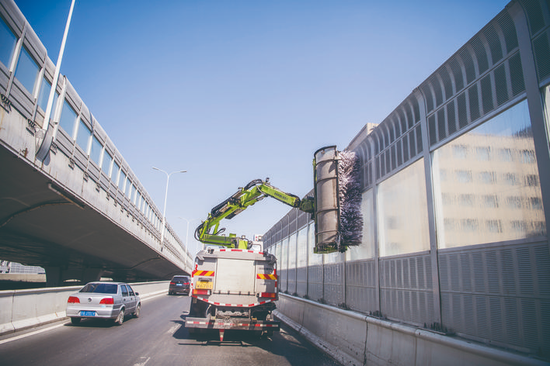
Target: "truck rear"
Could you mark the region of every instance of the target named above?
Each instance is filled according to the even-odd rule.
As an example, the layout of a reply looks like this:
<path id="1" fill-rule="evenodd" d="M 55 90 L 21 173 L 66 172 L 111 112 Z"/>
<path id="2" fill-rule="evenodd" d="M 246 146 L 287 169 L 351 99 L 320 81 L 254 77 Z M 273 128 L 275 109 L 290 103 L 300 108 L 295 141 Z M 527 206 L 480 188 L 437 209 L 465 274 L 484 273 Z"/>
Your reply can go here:
<path id="1" fill-rule="evenodd" d="M 275 302 L 278 298 L 276 258 L 272 254 L 253 250 L 224 248 L 220 249 L 209 248 L 198 253 L 195 260 L 195 267 L 192 273 L 191 306 L 185 325 L 192 332 L 197 329 L 219 329 L 222 342 L 225 330 L 250 330 L 270 334 L 279 330 L 279 322 L 274 320 L 272 312 L 276 307 Z"/>

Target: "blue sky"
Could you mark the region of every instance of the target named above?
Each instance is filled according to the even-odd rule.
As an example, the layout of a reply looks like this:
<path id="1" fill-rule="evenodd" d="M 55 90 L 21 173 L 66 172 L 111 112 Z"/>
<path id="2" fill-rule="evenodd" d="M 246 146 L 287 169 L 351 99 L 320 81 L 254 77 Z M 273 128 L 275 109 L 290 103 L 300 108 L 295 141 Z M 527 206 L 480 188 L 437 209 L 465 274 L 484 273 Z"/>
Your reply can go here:
<path id="1" fill-rule="evenodd" d="M 272 185 L 302 197 L 312 188 L 312 156 L 318 148 L 333 144 L 343 150 L 367 122 L 379 123 L 424 80 L 506 6 L 507 0 L 416 1 L 324 0 L 172 0 L 147 1 L 141 0 L 77 0 L 67 42 L 61 73 L 67 76 L 87 106 L 108 134 L 162 212 L 166 177 L 150 167 L 155 166 L 168 172 L 185 169 L 188 173 L 171 175 L 166 218 L 182 239 L 186 241 L 186 219 L 190 220 L 189 241 L 193 250 L 192 231 L 213 207 L 253 179 L 270 177 Z M 15 0 L 47 49 L 52 62 L 56 62 L 71 0 Z M 250 236 L 264 233 L 289 210 L 287 206 L 267 198 L 226 223 L 227 232 Z"/>

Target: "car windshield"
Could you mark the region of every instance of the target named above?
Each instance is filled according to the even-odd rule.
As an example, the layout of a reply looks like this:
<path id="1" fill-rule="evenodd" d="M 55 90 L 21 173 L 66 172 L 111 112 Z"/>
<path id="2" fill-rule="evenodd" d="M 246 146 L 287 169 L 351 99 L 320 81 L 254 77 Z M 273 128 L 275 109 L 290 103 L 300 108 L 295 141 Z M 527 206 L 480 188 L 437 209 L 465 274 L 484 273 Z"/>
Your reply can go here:
<path id="1" fill-rule="evenodd" d="M 117 292 L 117 284 L 94 283 L 93 283 L 90 283 L 86 285 L 79 291 L 81 292 L 85 292 L 90 293 L 88 292 L 101 293 L 116 294 Z"/>
<path id="2" fill-rule="evenodd" d="M 186 277 L 175 277 L 174 276 L 173 281 L 182 281 L 187 282 L 190 280 Z"/>

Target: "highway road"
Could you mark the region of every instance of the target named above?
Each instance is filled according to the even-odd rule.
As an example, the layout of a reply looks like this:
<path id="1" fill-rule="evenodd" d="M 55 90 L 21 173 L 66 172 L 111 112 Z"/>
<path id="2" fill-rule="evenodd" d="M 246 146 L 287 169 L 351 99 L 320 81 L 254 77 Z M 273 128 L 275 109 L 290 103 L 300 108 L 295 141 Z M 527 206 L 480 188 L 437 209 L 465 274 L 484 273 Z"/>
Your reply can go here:
<path id="1" fill-rule="evenodd" d="M 95 320 L 83 321 L 76 326 L 67 321 L 35 329 L 25 332 L 0 337 L 0 365 L 43 365 L 47 366 L 78 365 L 128 365 L 132 366 L 181 365 L 225 365 L 229 366 L 266 365 L 284 366 L 289 365 L 339 365 L 337 363 L 311 345 L 297 333 L 285 326 L 271 337 L 259 339 L 248 333 L 226 331 L 224 342 L 220 343 L 217 331 L 210 334 L 191 336 L 184 326 L 184 319 L 188 312 L 190 301 L 189 296 L 175 296 L 161 295 L 144 301 L 140 318 L 127 318 L 122 326 L 115 326 L 111 322 Z"/>

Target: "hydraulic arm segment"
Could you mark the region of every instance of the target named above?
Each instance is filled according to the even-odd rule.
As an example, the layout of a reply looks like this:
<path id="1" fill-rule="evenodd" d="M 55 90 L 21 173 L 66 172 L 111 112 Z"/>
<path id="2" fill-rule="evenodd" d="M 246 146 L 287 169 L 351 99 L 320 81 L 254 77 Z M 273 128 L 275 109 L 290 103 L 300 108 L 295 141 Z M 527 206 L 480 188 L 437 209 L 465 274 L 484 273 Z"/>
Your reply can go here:
<path id="1" fill-rule="evenodd" d="M 281 202 L 293 207 L 309 213 L 314 213 L 314 201 L 313 197 L 307 197 L 303 200 L 292 194 L 286 193 L 269 184 L 269 179 L 264 180 L 258 179 L 252 181 L 221 203 L 213 208 L 209 214 L 207 219 L 195 230 L 195 239 L 203 243 L 224 246 L 231 248 L 248 249 L 249 244 L 249 240 L 243 237 L 239 238 L 234 234 L 229 234 L 229 236 L 221 235 L 225 230 L 219 228 L 221 220 L 232 218 L 250 206 L 267 197 L 272 197 Z"/>

